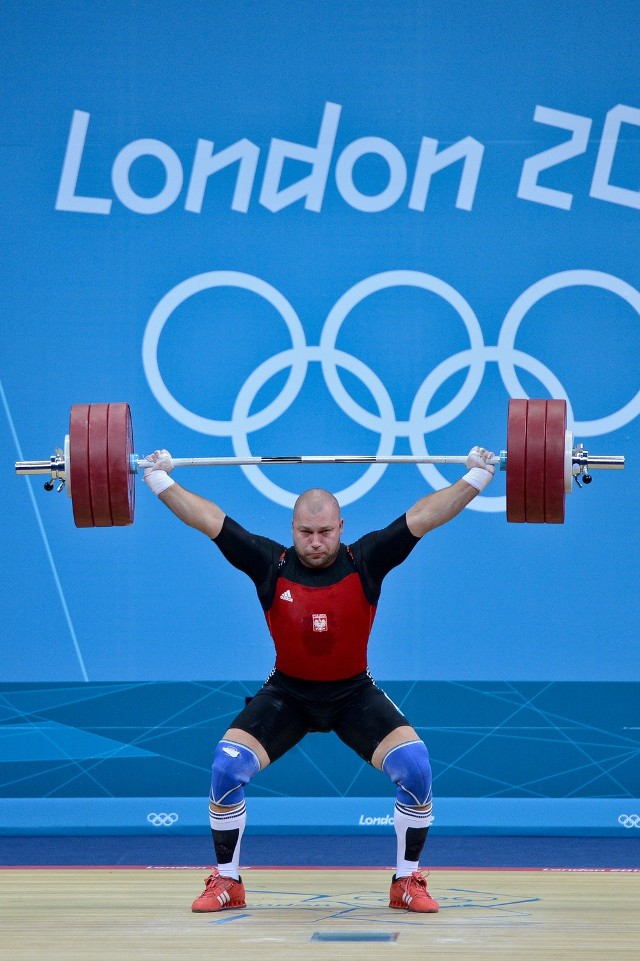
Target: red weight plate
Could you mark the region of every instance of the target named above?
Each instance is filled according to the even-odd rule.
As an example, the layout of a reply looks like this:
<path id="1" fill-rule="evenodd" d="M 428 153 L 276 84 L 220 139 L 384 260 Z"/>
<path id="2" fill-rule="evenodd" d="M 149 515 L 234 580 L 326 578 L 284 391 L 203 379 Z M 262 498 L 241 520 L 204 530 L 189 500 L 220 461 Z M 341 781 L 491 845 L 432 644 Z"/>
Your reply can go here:
<path id="1" fill-rule="evenodd" d="M 109 407 L 108 428 L 108 450 L 110 501 L 113 526 L 126 526 L 133 523 L 135 507 L 135 476 L 130 469 L 130 456 L 134 450 L 131 412 L 128 403 L 111 403 Z"/>
<path id="2" fill-rule="evenodd" d="M 526 521 L 525 502 L 526 441 L 527 431 L 527 409 L 528 401 L 523 399 L 510 399 L 508 410 L 507 441 L 506 498 L 506 517 L 508 522 L 522 523 Z"/>
<path id="3" fill-rule="evenodd" d="M 565 486 L 564 476 L 565 438 L 567 417 L 565 400 L 549 400 L 547 404 L 546 424 L 545 471 L 545 523 L 563 523 L 565 515 Z"/>
<path id="4" fill-rule="evenodd" d="M 71 407 L 69 437 L 69 469 L 73 512 L 75 525 L 80 528 L 90 527 L 94 526 L 91 498 L 89 467 L 89 413 L 90 405 L 84 404 L 78 404 Z"/>
<path id="5" fill-rule="evenodd" d="M 525 519 L 527 523 L 545 523 L 545 463 L 546 441 L 546 422 L 547 400 L 528 400 L 527 413 L 526 469 L 525 484 Z"/>
<path id="6" fill-rule="evenodd" d="M 109 404 L 91 404 L 89 411 L 89 471 L 92 507 L 94 526 L 99 527 L 108 527 L 113 526 L 110 502 L 109 458 L 108 441 Z"/>

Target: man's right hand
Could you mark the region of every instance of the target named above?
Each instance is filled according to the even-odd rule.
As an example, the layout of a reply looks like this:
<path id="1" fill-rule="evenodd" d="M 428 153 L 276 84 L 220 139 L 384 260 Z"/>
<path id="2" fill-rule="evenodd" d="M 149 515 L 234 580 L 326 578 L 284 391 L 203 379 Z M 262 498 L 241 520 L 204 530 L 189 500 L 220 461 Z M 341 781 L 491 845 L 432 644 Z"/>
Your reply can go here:
<path id="1" fill-rule="evenodd" d="M 143 480 L 154 494 L 160 497 L 163 503 L 184 523 L 214 539 L 219 535 L 226 515 L 214 502 L 190 491 L 174 481 L 169 475 L 175 466 L 170 453 L 165 449 L 159 449 L 143 458 L 150 464 L 144 469 Z M 162 496 L 170 487 L 171 491 L 166 497 Z"/>
<path id="2" fill-rule="evenodd" d="M 165 449 L 159 449 L 148 455 L 146 455 L 144 459 L 153 463 L 153 467 L 147 467 L 144 473 L 147 474 L 147 471 L 160 470 L 164 470 L 168 475 L 173 470 L 174 466 L 171 454 Z"/>
<path id="3" fill-rule="evenodd" d="M 145 468 L 143 475 L 143 480 L 157 497 L 176 482 L 168 476 L 174 467 L 172 458 L 169 452 L 164 449 L 159 449 L 146 456 L 145 460 L 149 461 L 152 465 Z"/>

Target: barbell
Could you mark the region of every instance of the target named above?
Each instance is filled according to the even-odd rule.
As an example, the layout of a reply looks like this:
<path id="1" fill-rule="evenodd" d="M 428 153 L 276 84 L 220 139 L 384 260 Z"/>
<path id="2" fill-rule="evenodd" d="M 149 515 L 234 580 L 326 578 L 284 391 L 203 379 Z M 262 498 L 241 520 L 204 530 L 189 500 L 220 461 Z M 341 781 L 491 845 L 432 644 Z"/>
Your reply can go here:
<path id="1" fill-rule="evenodd" d="M 51 475 L 44 488 L 51 491 L 59 479 L 58 490 L 65 489 L 72 502 L 74 521 L 78 528 L 124 526 L 133 524 L 135 505 L 135 476 L 150 464 L 134 452 L 132 417 L 128 403 L 73 404 L 70 411 L 69 432 L 64 443 L 49 460 L 15 462 L 15 470 L 18 475 Z M 509 523 L 563 523 L 565 514 L 565 495 L 571 491 L 574 482 L 591 482 L 590 469 L 623 469 L 625 456 L 590 455 L 581 444 L 574 445 L 573 433 L 567 429 L 567 413 L 565 400 L 510 399 L 507 422 L 507 448 L 490 460 L 506 472 L 506 516 Z M 465 464 L 467 455 L 303 455 L 293 456 L 174 458 L 174 466 L 259 466 L 293 464 Z"/>

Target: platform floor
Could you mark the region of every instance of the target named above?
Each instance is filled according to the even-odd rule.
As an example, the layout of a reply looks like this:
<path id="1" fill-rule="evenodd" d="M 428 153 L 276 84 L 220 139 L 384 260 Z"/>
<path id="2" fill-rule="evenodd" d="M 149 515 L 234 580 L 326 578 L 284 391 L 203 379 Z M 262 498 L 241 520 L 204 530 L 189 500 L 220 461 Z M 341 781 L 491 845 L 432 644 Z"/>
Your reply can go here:
<path id="1" fill-rule="evenodd" d="M 247 891 L 247 908 L 211 914 L 192 914 L 190 904 L 203 888 L 203 871 L 192 868 L 29 868 L 0 868 L 0 922 L 3 956 L 10 961 L 75 961 L 121 961 L 132 958 L 160 961 L 200 961 L 204 957 L 238 957 L 246 961 L 283 961 L 287 959 L 403 959 L 427 957 L 432 961 L 532 961 L 564 961 L 571 956 L 586 961 L 637 961 L 640 941 L 640 871 L 578 871 L 515 869 L 441 869 L 430 872 L 429 889 L 442 905 L 438 914 L 421 915 L 388 908 L 389 871 L 381 869 L 317 868 L 244 869 L 243 876 Z"/>

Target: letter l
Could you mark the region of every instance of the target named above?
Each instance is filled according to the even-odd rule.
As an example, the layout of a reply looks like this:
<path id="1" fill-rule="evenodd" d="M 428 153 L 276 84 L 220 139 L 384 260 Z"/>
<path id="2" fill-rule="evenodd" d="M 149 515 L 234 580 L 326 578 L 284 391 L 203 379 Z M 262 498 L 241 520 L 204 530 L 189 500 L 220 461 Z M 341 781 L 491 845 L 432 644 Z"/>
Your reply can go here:
<path id="1" fill-rule="evenodd" d="M 113 202 L 109 199 L 77 196 L 75 192 L 90 118 L 90 114 L 82 111 L 74 110 L 56 202 L 55 209 L 84 213 L 109 214 Z"/>

